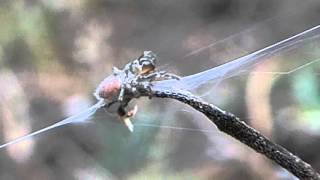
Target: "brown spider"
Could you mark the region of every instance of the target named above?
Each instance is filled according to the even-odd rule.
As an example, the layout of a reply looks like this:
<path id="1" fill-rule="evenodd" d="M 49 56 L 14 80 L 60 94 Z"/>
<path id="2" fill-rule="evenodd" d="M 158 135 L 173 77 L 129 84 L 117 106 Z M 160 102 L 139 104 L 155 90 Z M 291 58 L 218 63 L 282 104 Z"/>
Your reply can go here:
<path id="1" fill-rule="evenodd" d="M 156 81 L 166 79 L 175 79 L 179 80 L 179 77 L 173 74 L 168 73 L 164 71 L 157 71 L 155 66 L 156 60 L 156 56 L 153 52 L 149 51 L 145 51 L 140 57 L 125 65 L 123 69 L 119 69 L 115 67 L 112 68 L 113 73 L 109 76 L 104 79 L 99 85 L 94 94 L 97 99 L 99 100 L 103 99 L 106 103 L 106 108 L 109 109 L 112 105 L 117 104 L 117 113 L 120 118 L 132 133 L 133 129 L 133 125 L 130 119 L 132 117 L 136 114 L 138 108 L 136 104 L 132 109 L 127 109 L 128 104 L 132 97 L 127 97 L 125 93 L 127 89 L 128 91 L 134 93 L 133 97 L 139 97 L 138 93 L 134 87 L 132 87 L 132 84 L 142 83 L 146 83 L 149 85 L 152 81 Z"/>

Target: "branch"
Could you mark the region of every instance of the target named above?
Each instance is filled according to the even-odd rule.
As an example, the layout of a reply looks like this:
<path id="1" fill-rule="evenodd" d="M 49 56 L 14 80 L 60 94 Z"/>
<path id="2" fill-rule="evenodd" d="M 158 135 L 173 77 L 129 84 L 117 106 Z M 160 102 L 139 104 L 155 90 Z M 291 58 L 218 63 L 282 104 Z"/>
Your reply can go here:
<path id="1" fill-rule="evenodd" d="M 208 103 L 186 91 L 180 91 L 174 92 L 171 90 L 166 90 L 159 88 L 158 89 L 153 86 L 147 88 L 146 86 L 140 85 L 134 85 L 140 94 L 140 96 L 145 96 L 163 98 L 172 98 L 189 105 L 198 111 L 202 112 L 205 115 L 217 126 L 219 130 L 231 136 L 255 150 L 257 152 L 262 154 L 275 162 L 282 167 L 289 171 L 297 177 L 301 179 L 320 179 L 320 175 L 307 163 L 302 160 L 278 144 L 274 143 L 234 115 L 228 112 L 226 112 L 213 105 Z"/>

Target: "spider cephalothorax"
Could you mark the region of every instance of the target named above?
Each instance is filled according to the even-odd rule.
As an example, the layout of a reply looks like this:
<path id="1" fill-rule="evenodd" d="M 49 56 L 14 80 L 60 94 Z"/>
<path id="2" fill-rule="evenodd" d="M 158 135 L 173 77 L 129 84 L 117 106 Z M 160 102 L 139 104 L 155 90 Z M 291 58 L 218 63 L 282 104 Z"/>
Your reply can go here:
<path id="1" fill-rule="evenodd" d="M 137 113 L 137 108 L 136 104 L 133 109 L 127 109 L 127 106 L 132 97 L 139 97 L 139 94 L 134 94 L 128 97 L 125 93 L 127 89 L 129 92 L 138 93 L 131 84 L 147 83 L 146 84 L 150 85 L 152 81 L 155 81 L 165 79 L 179 79 L 179 77 L 175 75 L 168 73 L 164 71 L 157 71 L 155 63 L 156 63 L 156 56 L 153 52 L 149 51 L 145 51 L 140 57 L 125 65 L 123 69 L 119 69 L 113 66 L 113 73 L 109 76 L 104 79 L 99 85 L 95 92 L 95 97 L 99 100 L 103 99 L 106 103 L 106 109 L 110 108 L 113 104 L 118 104 L 117 113 L 121 119 L 129 129 L 131 131 L 133 131 L 133 126 L 129 118 L 133 116 Z"/>

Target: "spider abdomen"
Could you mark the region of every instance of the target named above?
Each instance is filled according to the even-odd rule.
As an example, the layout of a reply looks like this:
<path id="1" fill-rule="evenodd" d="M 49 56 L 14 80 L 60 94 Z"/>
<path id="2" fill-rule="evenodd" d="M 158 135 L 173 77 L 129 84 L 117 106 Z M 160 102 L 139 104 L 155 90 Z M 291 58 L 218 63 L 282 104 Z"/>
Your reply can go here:
<path id="1" fill-rule="evenodd" d="M 119 94 L 121 87 L 121 79 L 113 75 L 110 75 L 101 82 L 95 92 L 95 95 L 97 99 L 104 99 L 109 101 L 113 101 L 116 100 Z"/>

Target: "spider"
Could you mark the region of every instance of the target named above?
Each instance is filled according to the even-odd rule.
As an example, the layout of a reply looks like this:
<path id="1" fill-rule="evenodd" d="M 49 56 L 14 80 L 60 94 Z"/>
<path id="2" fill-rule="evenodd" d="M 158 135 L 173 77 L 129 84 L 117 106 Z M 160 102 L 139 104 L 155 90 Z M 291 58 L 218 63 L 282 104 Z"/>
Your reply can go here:
<path id="1" fill-rule="evenodd" d="M 116 106 L 117 114 L 123 122 L 132 133 L 133 129 L 133 125 L 130 119 L 132 117 L 135 115 L 138 109 L 137 104 L 132 108 L 128 108 L 128 104 L 132 97 L 126 95 L 126 91 L 133 93 L 133 97 L 139 97 L 139 93 L 137 91 L 132 85 L 133 84 L 141 83 L 147 85 L 145 86 L 150 87 L 152 81 L 157 81 L 165 79 L 174 79 L 178 80 L 181 78 L 179 76 L 169 73 L 165 71 L 156 71 L 156 55 L 151 51 L 144 51 L 142 55 L 136 59 L 129 63 L 125 65 L 123 69 L 119 69 L 115 67 L 112 68 L 112 74 L 104 79 L 99 85 L 94 94 L 98 100 L 104 100 L 106 103 L 106 110 L 111 109 L 111 106 Z"/>

